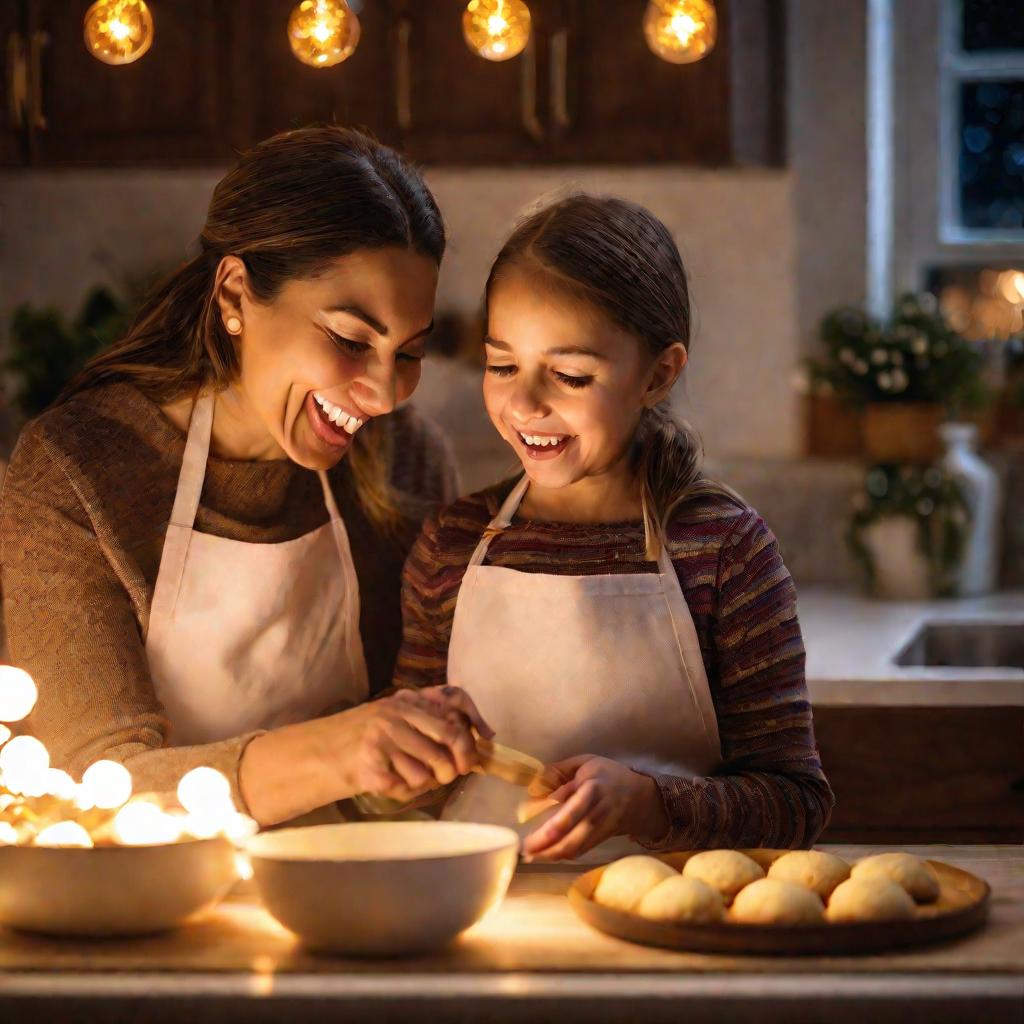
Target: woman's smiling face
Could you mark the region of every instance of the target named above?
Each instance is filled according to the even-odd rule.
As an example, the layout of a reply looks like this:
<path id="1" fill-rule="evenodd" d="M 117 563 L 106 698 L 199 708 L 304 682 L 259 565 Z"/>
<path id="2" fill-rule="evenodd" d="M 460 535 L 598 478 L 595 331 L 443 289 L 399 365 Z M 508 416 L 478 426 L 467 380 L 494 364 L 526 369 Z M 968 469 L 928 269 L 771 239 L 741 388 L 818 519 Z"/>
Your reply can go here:
<path id="1" fill-rule="evenodd" d="M 641 414 L 650 396 L 656 361 L 643 343 L 584 302 L 569 297 L 542 273 L 516 268 L 505 272 L 493 285 L 488 300 L 487 363 L 483 394 L 489 416 L 504 439 L 513 447 L 531 481 L 542 488 L 561 489 L 582 480 L 620 471 L 626 463 Z"/>
<path id="2" fill-rule="evenodd" d="M 337 260 L 328 271 L 315 278 L 288 281 L 273 302 L 261 304 L 244 287 L 244 266 L 227 271 L 219 295 L 224 321 L 236 314 L 241 320 L 239 398 L 266 432 L 270 457 L 284 455 L 308 469 L 325 470 L 336 464 L 350 447 L 354 434 L 372 417 L 384 415 L 410 396 L 418 383 L 426 336 L 432 327 L 438 268 L 431 259 L 408 249 L 392 247 L 359 251 Z"/>

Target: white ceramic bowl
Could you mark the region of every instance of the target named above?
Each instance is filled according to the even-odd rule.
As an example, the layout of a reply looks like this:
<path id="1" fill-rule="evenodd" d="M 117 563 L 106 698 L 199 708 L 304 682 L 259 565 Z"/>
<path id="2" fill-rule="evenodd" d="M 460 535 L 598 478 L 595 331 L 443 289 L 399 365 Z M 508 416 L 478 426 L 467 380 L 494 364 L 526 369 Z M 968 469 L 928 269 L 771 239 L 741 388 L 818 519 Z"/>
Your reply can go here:
<path id="1" fill-rule="evenodd" d="M 300 936 L 309 947 L 324 951 L 366 955 L 398 955 L 429 950 L 445 944 L 502 901 L 516 867 L 519 839 L 513 830 L 493 825 L 430 821 L 422 822 L 365 822 L 316 826 L 263 833 L 248 841 L 255 881 L 264 905 L 277 920 Z"/>
<path id="2" fill-rule="evenodd" d="M 153 846 L 78 848 L 0 846 L 0 924 L 13 928 L 58 935 L 107 937 L 141 935 L 172 929 L 190 916 L 215 905 L 238 879 L 234 850 L 227 840 L 219 838 Z"/>

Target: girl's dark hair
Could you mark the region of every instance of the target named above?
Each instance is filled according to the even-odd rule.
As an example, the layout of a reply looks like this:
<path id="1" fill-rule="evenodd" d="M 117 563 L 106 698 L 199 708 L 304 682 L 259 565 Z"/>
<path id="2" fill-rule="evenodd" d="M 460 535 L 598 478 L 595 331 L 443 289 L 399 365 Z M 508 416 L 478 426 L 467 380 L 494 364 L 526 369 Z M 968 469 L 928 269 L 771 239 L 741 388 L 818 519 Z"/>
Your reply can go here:
<path id="1" fill-rule="evenodd" d="M 338 259 L 359 250 L 395 246 L 412 249 L 440 264 L 445 248 L 445 232 L 440 210 L 418 171 L 394 151 L 356 130 L 335 126 L 313 126 L 275 135 L 247 151 L 216 186 L 199 243 L 200 252 L 162 281 L 148 297 L 124 338 L 93 358 L 62 392 L 60 402 L 84 390 L 119 381 L 129 381 L 154 402 L 166 403 L 208 387 L 221 391 L 238 377 L 238 348 L 222 323 L 213 288 L 217 269 L 224 256 L 235 255 L 245 264 L 252 293 L 258 301 L 271 303 L 289 280 L 316 277 Z M 365 511 L 380 525 L 393 525 L 400 519 L 396 496 L 390 492 L 386 436 L 373 420 L 357 433 L 348 461 Z"/>
<path id="2" fill-rule="evenodd" d="M 556 288 L 598 310 L 642 342 L 656 355 L 677 341 L 690 350 L 691 314 L 686 275 L 677 246 L 665 225 L 644 207 L 620 198 L 572 194 L 531 214 L 515 228 L 492 266 L 486 289 L 488 298 L 495 283 L 512 269 L 540 270 Z M 667 401 L 641 415 L 633 449 L 642 491 L 648 538 L 663 544 L 669 522 L 682 503 L 698 493 L 715 493 L 740 502 L 732 490 L 705 477 L 702 472 L 702 445 L 694 429 L 674 416 Z"/>

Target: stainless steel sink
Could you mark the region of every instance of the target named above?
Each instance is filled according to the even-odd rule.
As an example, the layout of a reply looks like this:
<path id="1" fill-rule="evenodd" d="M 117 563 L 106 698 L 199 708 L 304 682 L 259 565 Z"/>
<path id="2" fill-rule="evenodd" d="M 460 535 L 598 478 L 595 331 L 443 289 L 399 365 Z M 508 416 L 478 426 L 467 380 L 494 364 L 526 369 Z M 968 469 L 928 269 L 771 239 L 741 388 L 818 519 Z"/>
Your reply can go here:
<path id="1" fill-rule="evenodd" d="M 994 667 L 1024 668 L 1024 622 L 965 622 L 933 621 L 924 623 L 894 659 L 898 666 Z"/>

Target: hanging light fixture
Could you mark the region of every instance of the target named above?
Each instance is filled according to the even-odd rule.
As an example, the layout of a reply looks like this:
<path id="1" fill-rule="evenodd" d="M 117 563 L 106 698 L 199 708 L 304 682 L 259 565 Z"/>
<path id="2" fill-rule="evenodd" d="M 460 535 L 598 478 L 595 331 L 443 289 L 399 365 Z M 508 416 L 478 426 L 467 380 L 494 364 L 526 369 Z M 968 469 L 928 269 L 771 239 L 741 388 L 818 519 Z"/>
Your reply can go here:
<path id="1" fill-rule="evenodd" d="M 84 20 L 84 38 L 86 47 L 92 56 L 104 63 L 111 65 L 129 64 L 139 59 L 147 53 L 153 41 L 153 19 L 145 0 L 97 0 L 86 12 Z"/>
<path id="2" fill-rule="evenodd" d="M 315 68 L 326 68 L 339 64 L 353 54 L 359 44 L 361 29 L 358 18 L 345 0 L 302 0 L 291 12 L 288 25 L 288 38 L 293 54 L 303 63 Z"/>
<path id="3" fill-rule="evenodd" d="M 525 49 L 529 41 L 531 30 L 531 17 L 529 8 L 523 0 L 470 0 L 464 12 L 462 21 L 464 38 L 471 50 L 480 56 L 492 61 L 504 61 L 515 57 Z"/>
<path id="4" fill-rule="evenodd" d="M 654 54 L 670 63 L 681 64 L 696 62 L 702 58 L 714 47 L 717 36 L 717 16 L 713 0 L 650 0 L 643 21 L 644 32 L 648 45 Z"/>

